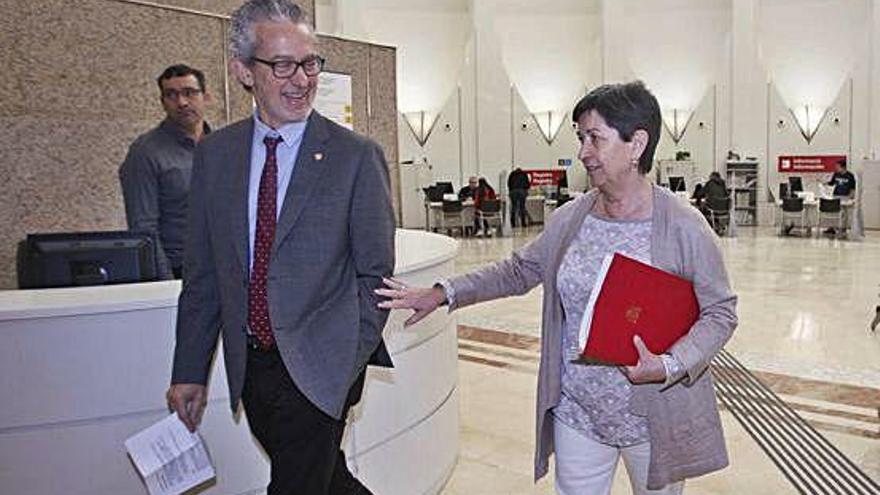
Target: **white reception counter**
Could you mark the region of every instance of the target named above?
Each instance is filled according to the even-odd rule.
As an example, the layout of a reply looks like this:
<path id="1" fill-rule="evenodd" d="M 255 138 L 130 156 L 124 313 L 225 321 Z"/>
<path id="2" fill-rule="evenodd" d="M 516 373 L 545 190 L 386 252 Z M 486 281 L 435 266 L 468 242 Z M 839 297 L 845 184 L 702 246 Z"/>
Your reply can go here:
<path id="1" fill-rule="evenodd" d="M 179 281 L 105 287 L 0 292 L 0 463 L 0 493 L 22 495 L 69 494 L 143 494 L 147 492 L 124 451 L 123 439 L 168 414 L 163 395 L 169 382 Z M 451 316 L 439 310 L 415 328 L 403 330 L 404 313 L 392 314 L 384 334 L 396 366 L 393 370 L 370 369 L 362 402 L 353 410 L 344 443 L 352 471 L 379 495 L 436 494 L 451 473 L 457 458 L 458 442 L 457 353 L 455 321 Z M 239 419 L 230 414 L 223 359 L 216 359 L 211 379 L 208 409 L 200 429 L 217 468 L 217 480 L 198 493 L 232 495 L 264 493 L 268 480 L 268 462 L 250 434 L 243 413 Z M 427 284 L 452 272 L 457 243 L 446 237 L 422 232 L 399 230 L 397 234 L 397 276 L 411 284 Z"/>

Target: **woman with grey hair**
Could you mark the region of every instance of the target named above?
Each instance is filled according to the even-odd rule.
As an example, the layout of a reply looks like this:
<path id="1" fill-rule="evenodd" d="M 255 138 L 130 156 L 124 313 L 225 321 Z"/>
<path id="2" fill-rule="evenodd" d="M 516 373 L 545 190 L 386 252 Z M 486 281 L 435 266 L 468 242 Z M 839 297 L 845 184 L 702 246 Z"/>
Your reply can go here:
<path id="1" fill-rule="evenodd" d="M 541 235 L 506 259 L 486 268 L 441 282 L 431 288 L 410 288 L 393 279 L 376 292 L 389 298 L 380 307 L 414 309 L 406 324 L 415 323 L 441 305 L 448 304 L 451 311 L 478 302 L 525 293 L 537 285 L 543 284 L 542 354 L 538 380 L 535 479 L 547 474 L 549 454 L 556 452 L 556 489 L 563 495 L 609 494 L 618 459 L 622 456 L 635 494 L 681 494 L 684 480 L 724 468 L 728 461 L 708 363 L 731 336 L 736 324 L 736 298 L 731 289 L 716 238 L 699 211 L 678 201 L 671 193 L 652 184 L 647 177 L 660 133 L 661 119 L 658 102 L 641 82 L 600 86 L 579 101 L 572 112 L 581 144 L 579 154 L 595 189 L 568 203 L 553 214 Z M 579 356 L 578 329 L 604 256 L 617 251 L 692 281 L 700 309 L 698 319 L 682 338 L 663 354 L 653 354 L 637 336 L 632 343 L 640 356 L 636 366 L 618 367 L 575 363 Z"/>

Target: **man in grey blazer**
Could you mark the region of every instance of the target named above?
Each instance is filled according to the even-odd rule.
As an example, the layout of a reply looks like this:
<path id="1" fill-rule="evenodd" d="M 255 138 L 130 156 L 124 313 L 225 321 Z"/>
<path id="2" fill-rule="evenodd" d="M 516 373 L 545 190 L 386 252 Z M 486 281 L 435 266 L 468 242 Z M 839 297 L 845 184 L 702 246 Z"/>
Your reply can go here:
<path id="1" fill-rule="evenodd" d="M 233 411 L 241 398 L 252 431 L 270 457 L 272 473 L 268 494 L 350 494 L 371 493 L 348 472 L 340 445 L 348 408 L 360 398 L 366 364 L 392 365 L 380 336 L 388 313 L 378 308 L 374 290 L 394 269 L 394 223 L 387 166 L 379 145 L 324 118 L 311 109 L 323 61 L 317 50 L 317 39 L 297 6 L 286 0 L 249 0 L 232 14 L 230 35 L 231 69 L 241 84 L 253 94 L 257 108 L 254 116 L 213 133 L 196 149 L 192 179 L 188 236 L 185 249 L 183 291 L 180 295 L 172 383 L 168 393 L 169 404 L 192 431 L 198 426 L 207 401 L 206 383 L 219 332 L 222 337 Z"/>

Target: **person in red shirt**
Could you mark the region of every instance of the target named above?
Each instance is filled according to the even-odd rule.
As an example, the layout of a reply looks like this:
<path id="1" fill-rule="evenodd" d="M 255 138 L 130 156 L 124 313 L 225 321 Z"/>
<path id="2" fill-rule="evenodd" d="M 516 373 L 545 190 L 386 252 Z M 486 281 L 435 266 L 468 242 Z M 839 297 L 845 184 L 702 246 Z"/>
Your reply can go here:
<path id="1" fill-rule="evenodd" d="M 473 192 L 473 196 L 475 211 L 479 211 L 481 208 L 482 202 L 486 200 L 495 200 L 497 197 L 495 191 L 485 178 L 480 177 L 478 181 L 478 185 Z M 486 237 L 490 237 L 490 233 L 488 221 L 484 220 L 483 224 L 484 233 Z M 479 233 L 480 226 L 479 218 L 475 215 L 474 224 L 474 229 L 475 233 Z"/>

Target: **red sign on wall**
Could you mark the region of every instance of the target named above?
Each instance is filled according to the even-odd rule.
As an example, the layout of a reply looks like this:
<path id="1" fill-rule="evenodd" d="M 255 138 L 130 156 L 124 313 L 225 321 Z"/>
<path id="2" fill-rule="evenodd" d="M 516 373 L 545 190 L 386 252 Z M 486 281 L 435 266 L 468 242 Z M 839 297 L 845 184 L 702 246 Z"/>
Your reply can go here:
<path id="1" fill-rule="evenodd" d="M 524 169 L 523 171 L 527 173 L 529 177 L 531 186 L 558 185 L 561 178 L 565 175 L 566 171 L 565 170 L 551 169 Z"/>
<path id="2" fill-rule="evenodd" d="M 846 160 L 846 155 L 800 155 L 796 156 L 778 156 L 778 171 L 782 173 L 800 172 L 801 173 L 827 173 L 836 171 L 836 164 L 841 160 Z"/>

